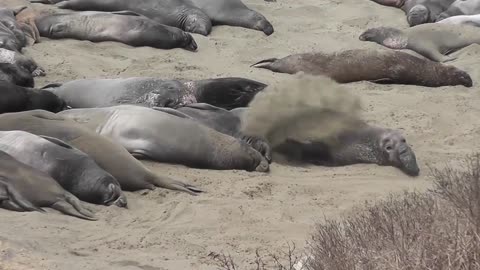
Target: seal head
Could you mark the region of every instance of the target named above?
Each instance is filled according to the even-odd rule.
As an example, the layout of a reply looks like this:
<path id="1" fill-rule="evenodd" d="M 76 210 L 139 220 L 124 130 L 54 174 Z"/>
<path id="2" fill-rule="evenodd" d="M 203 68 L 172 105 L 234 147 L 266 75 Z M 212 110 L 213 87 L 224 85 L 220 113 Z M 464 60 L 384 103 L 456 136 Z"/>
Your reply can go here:
<path id="1" fill-rule="evenodd" d="M 380 136 L 379 144 L 379 148 L 383 156 L 383 158 L 379 165 L 393 166 L 398 168 L 410 176 L 418 176 L 420 171 L 416 161 L 416 157 L 412 149 L 407 143 L 405 138 L 397 131 L 392 130 L 388 130 Z"/>
<path id="2" fill-rule="evenodd" d="M 416 5 L 410 9 L 407 15 L 407 20 L 410 26 L 415 26 L 421 24 L 427 23 L 429 21 L 430 13 L 429 9 L 423 5 Z"/>
<path id="3" fill-rule="evenodd" d="M 395 28 L 389 27 L 379 27 L 375 28 L 371 28 L 362 33 L 358 38 L 362 41 L 369 41 L 378 43 L 392 49 L 405 49 L 408 43 L 408 39 L 401 30 Z"/>

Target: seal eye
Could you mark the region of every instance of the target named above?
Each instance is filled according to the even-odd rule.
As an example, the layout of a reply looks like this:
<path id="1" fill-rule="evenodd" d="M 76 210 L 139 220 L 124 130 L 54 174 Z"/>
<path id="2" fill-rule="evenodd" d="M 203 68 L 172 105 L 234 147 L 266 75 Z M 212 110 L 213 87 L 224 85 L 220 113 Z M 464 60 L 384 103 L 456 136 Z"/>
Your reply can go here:
<path id="1" fill-rule="evenodd" d="M 393 149 L 392 146 L 387 146 L 386 149 L 387 151 L 391 151 Z"/>

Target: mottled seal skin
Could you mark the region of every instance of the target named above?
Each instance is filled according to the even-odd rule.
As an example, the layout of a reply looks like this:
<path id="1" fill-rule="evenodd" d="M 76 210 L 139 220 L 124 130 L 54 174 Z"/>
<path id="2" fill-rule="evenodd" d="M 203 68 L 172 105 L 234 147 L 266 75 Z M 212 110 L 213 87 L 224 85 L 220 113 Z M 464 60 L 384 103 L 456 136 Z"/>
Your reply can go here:
<path id="1" fill-rule="evenodd" d="M 236 139 L 199 124 L 194 121 L 150 108 L 132 105 L 120 105 L 110 107 L 66 110 L 58 115 L 71 119 L 96 132 L 101 135 L 109 138 L 125 147 L 131 154 L 140 159 L 148 159 L 161 162 L 185 165 L 191 167 L 223 170 L 236 169 L 265 172 L 269 169 L 268 163 L 260 153 L 245 143 Z"/>
<path id="2" fill-rule="evenodd" d="M 104 170 L 111 174 L 120 183 L 122 190 L 132 191 L 146 189 L 152 189 L 159 187 L 186 192 L 190 194 L 196 194 L 202 191 L 192 186 L 172 179 L 168 177 L 161 176 L 154 174 L 149 170 L 139 161 L 132 156 L 125 148 L 105 137 L 97 134 L 68 119 L 55 114 L 42 110 L 32 110 L 32 111 L 13 113 L 0 114 L 0 130 L 4 131 L 19 130 L 25 131 L 37 135 L 42 135 L 57 138 L 80 150 L 89 156 Z"/>
<path id="3" fill-rule="evenodd" d="M 411 27 L 413 26 L 421 24 L 434 22 L 440 14 L 449 8 L 449 6 L 456 0 L 372 0 L 375 2 L 383 5 L 388 6 L 394 7 L 402 9 L 405 13 L 407 17 L 407 21 Z"/>
<path id="4" fill-rule="evenodd" d="M 371 126 L 364 124 L 353 129 L 342 132 L 336 137 L 334 142 L 327 143 L 320 141 L 299 142 L 294 140 L 289 140 L 283 144 L 278 146 L 274 150 L 280 153 L 287 155 L 290 159 L 325 166 L 343 166 L 363 163 L 370 164 L 377 164 L 383 166 L 392 166 L 398 168 L 410 176 L 418 176 L 420 172 L 414 152 L 408 144 L 403 136 L 399 131 L 395 130 Z"/>
<path id="5" fill-rule="evenodd" d="M 480 14 L 480 0 L 455 0 L 449 7 L 449 8 L 437 16 L 436 21 L 440 21 L 445 19 L 449 17 L 461 15 L 473 15 Z"/>
<path id="6" fill-rule="evenodd" d="M 210 18 L 202 11 L 194 6 L 187 0 L 138 0 L 134 1 L 128 0 L 30 0 L 33 3 L 56 4 L 59 8 L 76 10 L 81 11 L 108 11 L 108 12 L 129 10 L 145 16 L 161 24 L 179 28 L 187 32 L 195 33 L 207 36 L 211 31 L 212 26 Z"/>
<path id="7" fill-rule="evenodd" d="M 39 15 L 35 20 L 36 25 L 41 36 L 53 39 L 57 39 L 70 38 L 80 40 L 88 40 L 93 42 L 114 41 L 137 47 L 140 46 L 148 46 L 161 49 L 165 49 L 182 48 L 191 51 L 197 51 L 197 45 L 191 34 L 185 32 L 178 28 L 160 24 L 142 15 L 129 11 L 108 12 L 88 11 L 83 12 L 65 13 L 61 13 L 45 15 Z"/>
<path id="8" fill-rule="evenodd" d="M 249 103 L 258 92 L 264 89 L 266 85 L 262 83 L 248 79 L 232 77 L 192 81 L 182 80 L 164 80 L 159 78 L 147 77 L 134 77 L 130 78 L 108 79 L 88 79 L 76 80 L 60 84 L 50 84 L 42 88 L 52 92 L 67 102 L 67 104 L 73 108 L 82 108 L 105 107 L 122 104 L 135 104 L 150 107 L 177 107 L 193 103 L 207 103 L 224 108 L 228 109 L 245 106 Z"/>
<path id="9" fill-rule="evenodd" d="M 330 77 L 340 83 L 346 83 L 358 81 L 369 81 L 379 83 L 389 83 L 417 85 L 431 87 L 462 85 L 468 87 L 472 87 L 472 80 L 468 73 L 453 66 L 440 64 L 429 60 L 420 58 L 404 52 L 385 50 L 357 49 L 328 54 L 324 53 L 311 53 L 291 55 L 281 59 L 274 58 L 263 60 L 253 65 L 258 68 L 262 68 L 277 72 L 293 74 L 302 71 L 308 74 L 317 75 L 324 75 Z"/>
<path id="10" fill-rule="evenodd" d="M 22 48 L 26 46 L 26 39 L 25 35 L 20 26 L 16 20 L 15 15 L 27 7 L 23 6 L 15 8 L 4 8 L 0 7 L 0 48 L 3 48 L 11 50 L 21 51 Z"/>
<path id="11" fill-rule="evenodd" d="M 11 156 L 0 150 L 0 207 L 15 211 L 36 211 L 45 212 L 40 207 L 49 207 L 59 211 L 65 214 L 88 220 L 97 220 L 91 212 L 82 206 L 80 200 L 70 193 L 66 191 L 53 179 L 48 175 L 44 173 L 18 161 Z"/>
<path id="12" fill-rule="evenodd" d="M 0 131 L 0 150 L 10 155 L 19 161 L 47 174 L 57 181 L 64 189 L 70 192 L 81 200 L 97 204 L 110 205 L 115 204 L 120 207 L 127 207 L 127 200 L 121 189 L 120 185 L 114 177 L 99 167 L 89 156 L 77 149 L 56 138 L 45 136 L 39 136 L 23 131 Z"/>
<path id="13" fill-rule="evenodd" d="M 480 14 L 475 14 L 477 15 L 458 15 L 450 17 L 438 21 L 435 23 L 442 24 L 447 24 L 464 25 L 468 25 L 478 27 L 480 27 Z"/>
<path id="14" fill-rule="evenodd" d="M 263 15 L 258 12 L 248 8 L 241 0 L 189 0 L 197 7 L 206 13 L 212 21 L 214 25 L 222 25 L 237 26 L 264 32 L 268 36 L 274 33 L 274 29 L 272 25 Z"/>
<path id="15" fill-rule="evenodd" d="M 34 77 L 39 76 L 44 76 L 45 72 L 32 58 L 24 55 L 18 52 L 0 48 L 0 80 L 9 82 L 20 86 L 29 87 L 34 87 Z"/>
<path id="16" fill-rule="evenodd" d="M 439 62 L 447 62 L 455 59 L 446 55 L 452 52 L 456 51 L 472 44 L 480 44 L 480 32 L 478 28 L 470 25 L 459 25 L 430 23 L 428 24 L 420 25 L 403 30 L 389 27 L 380 27 L 368 29 L 360 35 L 359 39 L 363 41 L 371 41 L 392 49 L 410 49 L 431 60 Z"/>
<path id="17" fill-rule="evenodd" d="M 243 134 L 241 130 L 242 124 L 242 118 L 228 110 L 205 103 L 196 103 L 194 104 L 190 104 L 176 109 L 168 108 L 156 108 L 159 110 L 181 117 L 193 120 L 217 131 L 231 136 L 241 140 L 248 144 L 263 155 L 270 164 L 272 159 L 271 154 L 271 148 L 266 139 Z"/>
<path id="18" fill-rule="evenodd" d="M 41 109 L 56 113 L 68 108 L 65 102 L 54 94 L 47 91 L 23 87 L 4 81 L 0 81 L 0 94 L 2 98 L 0 100 L 0 113 L 25 111 L 30 110 Z"/>

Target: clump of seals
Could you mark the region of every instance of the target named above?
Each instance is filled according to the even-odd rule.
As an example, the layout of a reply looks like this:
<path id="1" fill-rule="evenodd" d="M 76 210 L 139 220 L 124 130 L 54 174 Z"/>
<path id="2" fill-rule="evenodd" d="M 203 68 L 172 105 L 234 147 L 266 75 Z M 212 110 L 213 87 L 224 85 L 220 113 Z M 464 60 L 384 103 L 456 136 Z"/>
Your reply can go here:
<path id="1" fill-rule="evenodd" d="M 124 11 L 128 10 L 145 16 L 161 24 L 179 28 L 187 32 L 196 33 L 207 36 L 211 31 L 212 26 L 210 18 L 204 12 L 197 8 L 188 0 L 138 0 L 134 1 L 128 0 L 110 0 L 106 1 L 90 0 L 29 0 L 33 3 L 56 4 L 59 8 L 76 10 L 81 11 L 106 11 L 110 12 L 117 11 Z"/>
<path id="2" fill-rule="evenodd" d="M 178 28 L 160 24 L 146 17 L 131 11 L 105 12 L 88 11 L 83 12 L 67 13 L 62 13 L 43 15 L 39 15 L 35 20 L 36 25 L 41 36 L 54 39 L 71 38 L 81 40 L 88 40 L 94 42 L 111 41 L 115 41 L 134 46 L 147 46 L 164 49 L 182 48 L 191 51 L 197 51 L 197 45 L 191 34 L 185 32 Z"/>
<path id="3" fill-rule="evenodd" d="M 23 131 L 0 131 L 0 150 L 12 156 L 17 160 L 49 175 L 54 179 L 66 190 L 70 192 L 81 200 L 97 204 L 110 205 L 114 204 L 120 207 L 127 207 L 127 200 L 121 189 L 120 185 L 114 177 L 99 167 L 89 156 L 77 149 L 56 138 L 45 136 L 39 136 Z"/>
<path id="4" fill-rule="evenodd" d="M 34 77 L 39 76 L 45 76 L 45 71 L 40 67 L 37 64 L 32 58 L 15 51 L 0 48 L 0 80 L 9 82 L 20 86 L 29 87 L 34 87 Z"/>
<path id="5" fill-rule="evenodd" d="M 2 97 L 0 100 L 0 113 L 26 111 L 30 110 L 41 109 L 56 113 L 68 108 L 68 107 L 64 101 L 54 94 L 48 91 L 29 88 L 22 87 L 8 82 L 0 80 L 0 94 Z"/>
<path id="6" fill-rule="evenodd" d="M 154 160 L 160 162 L 179 164 L 197 168 L 220 169 L 218 170 L 238 169 L 253 171 L 267 172 L 269 168 L 268 161 L 264 159 L 260 153 L 247 144 L 232 137 L 203 126 L 189 119 L 182 118 L 175 114 L 135 105 L 120 105 L 111 107 L 65 110 L 58 115 L 74 120 L 93 131 L 117 142 L 127 149 L 131 154 L 138 158 Z"/>
<path id="7" fill-rule="evenodd" d="M 34 110 L 30 111 L 13 113 L 0 114 L 0 130 L 4 131 L 17 130 L 22 130 L 37 135 L 42 135 L 57 138 L 67 143 L 80 150 L 92 158 L 103 169 L 117 179 L 121 186 L 122 190 L 132 191 L 144 189 L 152 189 L 159 187 L 186 192 L 193 195 L 197 194 L 201 192 L 198 188 L 170 178 L 168 177 L 156 175 L 145 167 L 141 162 L 137 160 L 123 147 L 117 144 L 105 137 L 97 134 L 68 119 L 56 114 L 41 110 Z"/>
<path id="8" fill-rule="evenodd" d="M 404 52 L 394 51 L 363 49 L 356 49 L 333 53 L 310 53 L 290 55 L 281 59 L 273 58 L 263 60 L 252 65 L 253 67 L 268 69 L 275 72 L 294 74 L 301 71 L 309 74 L 318 75 L 325 75 L 330 77 L 340 83 L 346 83 L 358 81 L 369 81 L 379 83 L 387 83 L 408 84 L 432 87 L 460 85 L 468 87 L 472 87 L 472 80 L 468 73 L 453 66 L 445 65 L 420 58 Z"/>
<path id="9" fill-rule="evenodd" d="M 435 22 L 438 15 L 449 8 L 449 6 L 456 0 L 373 0 L 373 1 L 382 5 L 395 7 L 402 9 L 405 13 L 407 17 L 407 21 L 411 27 L 420 24 Z"/>
<path id="10" fill-rule="evenodd" d="M 263 15 L 258 12 L 248 8 L 241 0 L 190 0 L 195 6 L 199 8 L 207 14 L 215 25 L 224 25 L 237 26 L 264 32 L 268 36 L 274 32 L 274 28 L 271 24 Z"/>
<path id="11" fill-rule="evenodd" d="M 88 220 L 97 220 L 91 212 L 82 206 L 80 200 L 70 193 L 64 190 L 56 181 L 46 174 L 16 160 L 11 156 L 0 150 L 0 207 L 15 211 L 36 211 L 45 212 L 40 207 L 49 207 L 59 211 L 65 214 Z"/>
<path id="12" fill-rule="evenodd" d="M 86 79 L 76 80 L 60 84 L 50 84 L 42 88 L 52 92 L 67 102 L 68 105 L 74 108 L 83 108 L 104 107 L 122 104 L 137 104 L 149 107 L 176 107 L 194 103 L 208 103 L 220 107 L 228 109 L 246 106 L 258 92 L 264 89 L 266 85 L 256 81 L 243 78 L 230 77 L 192 81 L 184 80 L 164 80 L 159 78 L 149 77 L 134 77 L 130 78 L 106 79 Z"/>
<path id="13" fill-rule="evenodd" d="M 367 30 L 358 37 L 363 41 L 371 41 L 392 49 L 410 49 L 422 55 L 431 60 L 439 62 L 444 62 L 454 60 L 454 58 L 445 55 L 473 44 L 480 44 L 480 33 L 477 27 L 467 25 L 435 24 L 428 24 L 420 25 L 404 30 L 388 27 L 382 27 L 372 28 Z"/>
<path id="14" fill-rule="evenodd" d="M 451 4 L 447 10 L 438 15 L 436 21 L 440 21 L 450 17 L 462 15 L 475 15 L 480 14 L 480 1 L 478 0 L 456 0 Z"/>

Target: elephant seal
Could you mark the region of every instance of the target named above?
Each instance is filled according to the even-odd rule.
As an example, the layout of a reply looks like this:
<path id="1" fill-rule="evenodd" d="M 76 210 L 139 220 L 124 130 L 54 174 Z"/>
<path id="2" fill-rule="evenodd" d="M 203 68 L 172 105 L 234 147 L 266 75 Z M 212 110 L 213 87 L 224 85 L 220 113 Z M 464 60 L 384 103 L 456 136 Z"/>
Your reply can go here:
<path id="1" fill-rule="evenodd" d="M 23 131 L 0 131 L 0 150 L 10 155 L 17 160 L 47 174 L 57 181 L 63 188 L 71 193 L 81 200 L 97 204 L 110 205 L 114 204 L 120 207 L 127 207 L 127 200 L 121 189 L 120 185 L 114 177 L 99 167 L 89 156 L 77 149 L 56 138 L 45 136 L 39 136 Z"/>
<path id="2" fill-rule="evenodd" d="M 0 114 L 0 130 L 4 131 L 17 130 L 22 130 L 37 135 L 42 135 L 57 138 L 69 144 L 83 152 L 89 156 L 104 170 L 111 174 L 120 183 L 122 190 L 132 191 L 144 189 L 154 189 L 155 186 L 169 189 L 183 191 L 193 195 L 202 192 L 193 186 L 162 176 L 156 175 L 149 170 L 139 161 L 132 156 L 126 149 L 107 138 L 89 130 L 74 122 L 56 114 L 41 110 L 32 110 L 32 111 L 13 113 Z"/>
<path id="3" fill-rule="evenodd" d="M 449 8 L 449 6 L 456 0 L 372 0 L 375 2 L 382 5 L 395 7 L 402 9 L 405 13 L 407 17 L 407 21 L 411 27 L 413 26 L 421 24 L 434 22 L 440 14 Z"/>
<path id="4" fill-rule="evenodd" d="M 110 107 L 67 110 L 59 113 L 60 116 L 71 119 L 96 132 L 117 142 L 122 145 L 133 155 L 138 158 L 154 160 L 160 162 L 186 165 L 190 167 L 225 170 L 232 169 L 239 169 L 264 172 L 268 171 L 269 167 L 268 163 L 259 152 L 255 150 L 245 143 L 236 139 L 199 124 L 194 121 L 150 108 L 132 105 L 119 105 Z"/>
<path id="5" fill-rule="evenodd" d="M 191 51 L 197 51 L 197 45 L 191 34 L 184 32 L 178 28 L 160 24 L 142 15 L 129 11 L 108 12 L 84 11 L 85 12 L 65 13 L 61 13 L 45 15 L 39 15 L 35 20 L 36 25 L 41 36 L 53 39 L 71 38 L 81 40 L 88 40 L 93 42 L 114 41 L 123 43 L 132 46 L 148 46 L 161 49 L 165 49 L 182 48 Z"/>
<path id="6" fill-rule="evenodd" d="M 15 17 L 17 14 L 26 8 L 26 6 L 22 6 L 14 9 L 8 8 L 4 8 L 0 7 L 0 48 L 19 51 L 26 45 L 26 37 Z"/>
<path id="7" fill-rule="evenodd" d="M 358 37 L 363 41 L 371 41 L 392 49 L 410 49 L 431 60 L 439 62 L 447 62 L 455 59 L 445 55 L 463 48 L 472 44 L 480 44 L 480 30 L 476 27 L 468 25 L 458 25 L 430 23 L 409 28 L 404 30 L 388 27 L 382 27 L 372 28 L 367 30 Z"/>
<path id="8" fill-rule="evenodd" d="M 322 141 L 316 141 L 300 142 L 293 140 L 288 140 L 274 149 L 275 151 L 286 155 L 292 159 L 297 159 L 300 161 L 325 166 L 343 166 L 362 163 L 371 164 L 375 164 L 383 166 L 392 166 L 398 168 L 409 176 L 418 176 L 420 171 L 416 161 L 416 157 L 413 151 L 399 131 L 390 129 L 381 128 L 363 124 L 358 127 L 341 133 L 335 138 L 334 143 L 329 143 Z"/>
<path id="9" fill-rule="evenodd" d="M 26 38 L 26 45 L 30 46 L 36 43 L 40 43 L 40 34 L 37 27 L 35 21 L 36 16 L 37 18 L 37 11 L 30 7 L 27 7 L 27 8 L 20 11 L 15 17 L 16 21 L 19 23 L 20 27 L 24 33 Z"/>
<path id="10" fill-rule="evenodd" d="M 82 206 L 78 198 L 63 189 L 56 181 L 46 174 L 18 161 L 11 156 L 0 150 L 0 207 L 10 210 L 17 211 L 36 211 L 45 212 L 40 207 L 49 207 L 59 211 L 65 214 L 88 220 L 97 220 L 91 212 Z"/>
<path id="11" fill-rule="evenodd" d="M 34 87 L 34 77 L 39 76 L 45 76 L 45 71 L 40 67 L 37 64 L 32 58 L 24 55 L 18 52 L 0 48 L 0 81 L 6 81 L 20 86 L 29 87 Z"/>
<path id="12" fill-rule="evenodd" d="M 477 15 L 458 15 L 446 18 L 436 22 L 436 23 L 441 24 L 447 24 L 464 25 L 468 25 L 478 27 L 480 27 L 480 14 L 475 14 Z"/>
<path id="13" fill-rule="evenodd" d="M 274 28 L 271 24 L 263 15 L 256 11 L 250 9 L 240 0 L 190 0 L 195 6 L 199 8 L 207 14 L 215 25 L 222 25 L 237 26 L 264 32 L 268 36 L 274 32 Z"/>
<path id="14" fill-rule="evenodd" d="M 0 80 L 0 94 L 2 97 L 0 100 L 0 113 L 24 111 L 38 109 L 46 110 L 55 113 L 68 108 L 65 102 L 54 94 L 48 91 L 29 88 L 22 87 L 8 82 Z"/>
<path id="15" fill-rule="evenodd" d="M 264 89 L 266 85 L 262 83 L 248 79 L 232 77 L 192 81 L 182 80 L 163 80 L 158 78 L 148 77 L 133 77 L 131 78 L 105 79 L 84 79 L 67 82 L 63 84 L 51 84 L 41 88 L 52 92 L 67 102 L 68 105 L 74 108 L 81 108 L 104 107 L 122 104 L 134 104 L 143 105 L 149 107 L 176 107 L 192 103 L 208 103 L 220 107 L 228 109 L 245 106 L 249 103 L 258 92 Z"/>
<path id="16" fill-rule="evenodd" d="M 461 15 L 473 15 L 480 14 L 480 0 L 456 0 L 451 4 L 447 10 L 438 15 L 436 21 L 440 21 L 446 19 L 446 18 Z"/>
<path id="17" fill-rule="evenodd" d="M 397 51 L 381 50 L 358 49 L 356 50 L 348 50 L 331 54 L 319 53 L 311 53 L 291 55 L 281 59 L 272 58 L 264 60 L 252 65 L 259 68 L 264 68 L 276 72 L 294 74 L 301 71 L 314 75 L 325 75 L 340 83 L 345 83 L 359 81 L 369 81 L 379 83 L 386 83 L 409 84 L 431 87 L 435 87 L 453 85 L 463 85 L 467 87 L 472 87 L 472 80 L 468 73 L 453 66 L 445 65 L 416 57 L 407 53 Z"/>
<path id="18" fill-rule="evenodd" d="M 134 1 L 128 0 L 43 0 L 30 0 L 31 3 L 55 4 L 60 8 L 81 11 L 108 11 L 108 12 L 129 10 L 147 17 L 161 24 L 179 28 L 187 32 L 195 33 L 207 36 L 211 31 L 212 26 L 210 18 L 201 10 L 193 6 L 189 0 L 138 0 Z"/>

